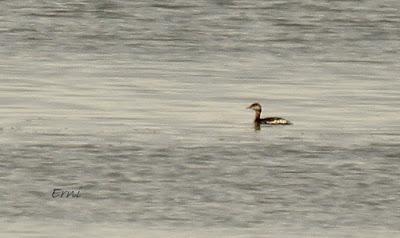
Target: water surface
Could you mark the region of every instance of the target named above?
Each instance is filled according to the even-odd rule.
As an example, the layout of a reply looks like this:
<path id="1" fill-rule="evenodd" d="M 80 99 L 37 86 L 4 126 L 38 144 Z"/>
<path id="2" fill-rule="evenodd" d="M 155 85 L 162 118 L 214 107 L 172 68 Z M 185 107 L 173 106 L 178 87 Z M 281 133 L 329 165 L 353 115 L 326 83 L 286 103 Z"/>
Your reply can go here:
<path id="1" fill-rule="evenodd" d="M 1 2 L 0 15 L 0 196 L 3 237 L 53 237 L 55 232 L 62 237 L 118 237 L 136 233 L 139 237 L 378 237 L 398 237 L 400 232 L 400 161 L 399 92 L 400 6 L 397 1 L 248 1 L 244 0 L 174 1 L 27 1 L 23 4 L 7 0 Z M 255 132 L 252 122 L 253 113 L 244 109 L 256 100 L 264 106 L 263 115 L 281 116 L 293 122 L 291 127 L 264 127 Z M 78 199 L 52 199 L 51 190 L 58 187 L 68 189 L 80 189 L 82 197 Z"/>

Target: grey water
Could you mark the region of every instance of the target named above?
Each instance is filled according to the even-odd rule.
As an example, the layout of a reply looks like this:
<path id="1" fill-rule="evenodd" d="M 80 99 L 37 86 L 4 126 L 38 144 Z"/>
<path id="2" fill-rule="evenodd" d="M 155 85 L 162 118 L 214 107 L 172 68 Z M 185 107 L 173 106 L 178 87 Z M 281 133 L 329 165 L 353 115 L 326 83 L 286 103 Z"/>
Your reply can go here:
<path id="1" fill-rule="evenodd" d="M 393 0 L 350 0 L 346 1 L 302 0 L 171 0 L 167 1 L 89 0 L 20 1 L 2 0 L 0 7 L 0 237 L 142 237 L 400 237 L 400 2 Z M 262 104 L 264 116 L 281 116 L 293 122 L 292 126 L 264 127 L 256 131 L 252 122 L 254 114 L 245 108 L 256 100 Z M 80 198 L 52 198 L 53 188 L 80 191 Z"/>

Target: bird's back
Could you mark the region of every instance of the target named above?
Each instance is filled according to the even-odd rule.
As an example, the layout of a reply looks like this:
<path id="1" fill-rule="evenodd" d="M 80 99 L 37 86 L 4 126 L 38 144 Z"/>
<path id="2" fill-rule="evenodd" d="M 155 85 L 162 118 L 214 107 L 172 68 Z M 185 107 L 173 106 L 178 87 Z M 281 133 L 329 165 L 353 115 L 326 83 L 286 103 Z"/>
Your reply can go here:
<path id="1" fill-rule="evenodd" d="M 293 124 L 289 121 L 283 118 L 277 117 L 268 117 L 260 119 L 259 123 L 271 125 L 289 125 Z"/>

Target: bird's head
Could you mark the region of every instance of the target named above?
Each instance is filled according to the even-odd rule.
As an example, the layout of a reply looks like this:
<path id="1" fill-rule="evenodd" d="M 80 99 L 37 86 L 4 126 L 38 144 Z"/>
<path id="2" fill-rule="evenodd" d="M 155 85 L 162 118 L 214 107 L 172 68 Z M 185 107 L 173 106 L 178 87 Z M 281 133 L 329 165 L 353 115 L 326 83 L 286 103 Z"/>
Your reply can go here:
<path id="1" fill-rule="evenodd" d="M 261 112 L 262 108 L 260 104 L 256 102 L 247 107 L 247 109 L 251 109 L 258 112 Z"/>

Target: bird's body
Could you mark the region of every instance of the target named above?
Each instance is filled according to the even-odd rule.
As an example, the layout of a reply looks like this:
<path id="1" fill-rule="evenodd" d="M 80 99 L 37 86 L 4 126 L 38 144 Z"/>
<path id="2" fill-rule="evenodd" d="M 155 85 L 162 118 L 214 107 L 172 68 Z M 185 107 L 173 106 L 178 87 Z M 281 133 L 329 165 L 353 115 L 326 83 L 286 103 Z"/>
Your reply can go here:
<path id="1" fill-rule="evenodd" d="M 247 108 L 249 109 L 253 109 L 255 112 L 255 116 L 254 123 L 258 124 L 275 125 L 290 125 L 293 124 L 289 121 L 283 118 L 279 117 L 271 117 L 261 118 L 261 114 L 262 108 L 260 104 L 258 103 L 254 103 Z"/>
<path id="2" fill-rule="evenodd" d="M 277 117 L 265 117 L 267 118 L 262 118 L 258 120 L 255 120 L 255 122 L 257 122 L 261 124 L 276 125 L 291 125 L 291 122 L 283 118 Z"/>

